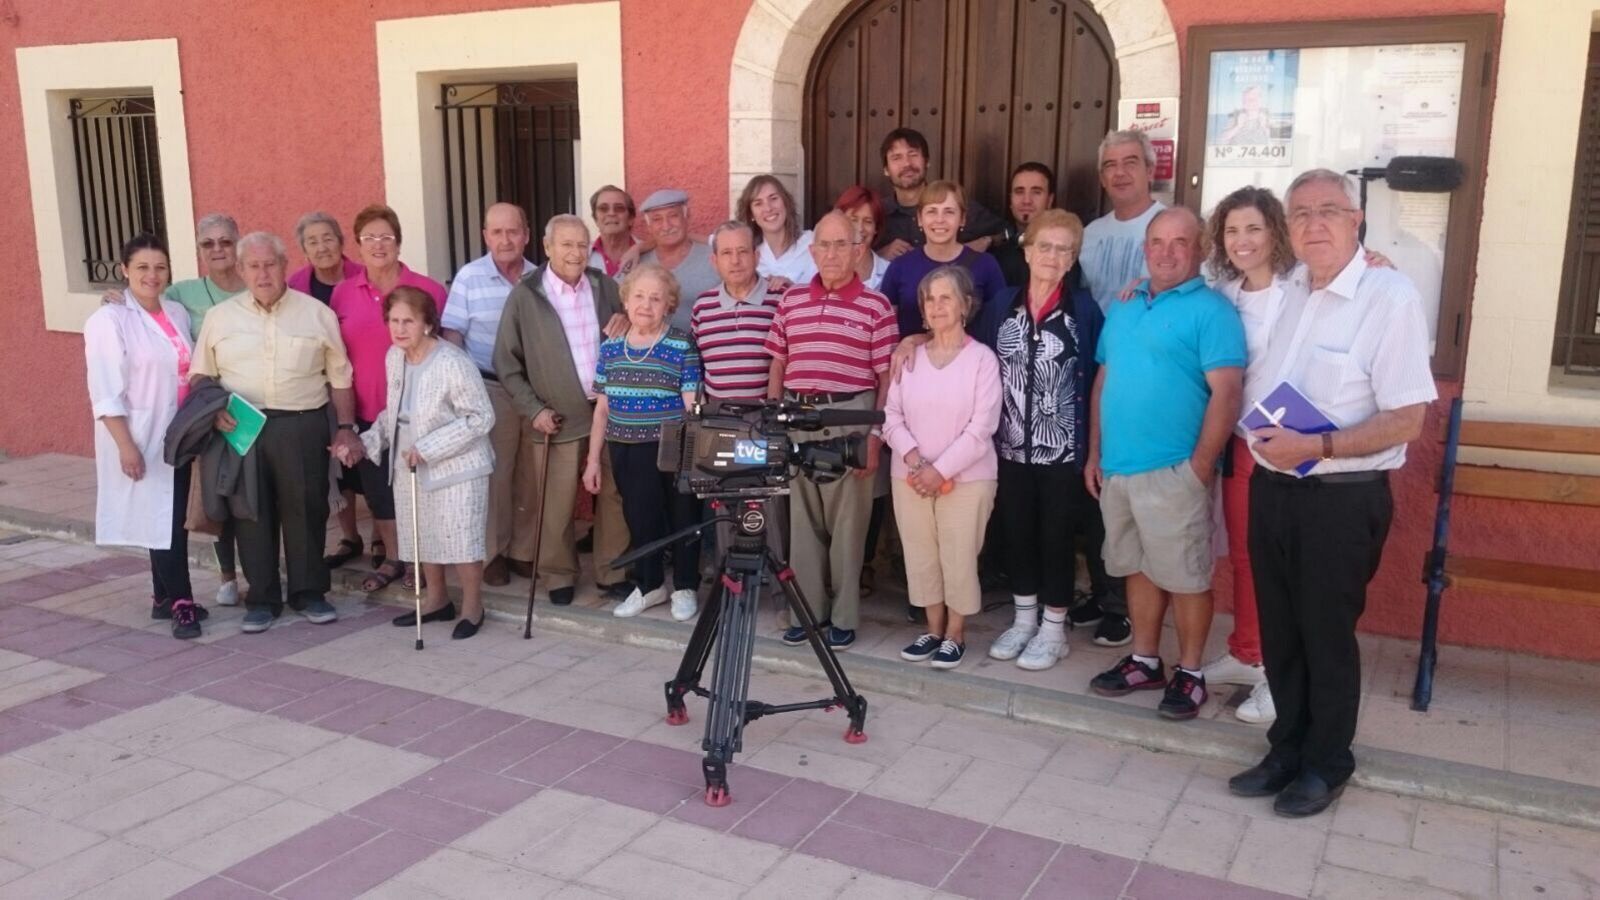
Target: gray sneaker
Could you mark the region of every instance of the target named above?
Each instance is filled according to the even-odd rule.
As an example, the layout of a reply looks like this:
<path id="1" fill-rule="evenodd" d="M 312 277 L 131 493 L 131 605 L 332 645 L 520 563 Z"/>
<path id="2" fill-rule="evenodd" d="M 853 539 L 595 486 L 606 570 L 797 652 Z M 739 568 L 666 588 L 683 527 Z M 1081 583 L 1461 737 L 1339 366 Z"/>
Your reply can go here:
<path id="1" fill-rule="evenodd" d="M 1015 659 L 1028 645 L 1030 641 L 1038 632 L 1038 626 L 1014 625 L 997 637 L 989 649 L 988 654 L 991 658 L 999 660 L 1008 660 Z"/>
<path id="2" fill-rule="evenodd" d="M 249 634 L 265 632 L 270 628 L 276 617 L 271 611 L 264 609 L 254 609 L 247 612 L 243 619 L 241 627 L 243 632 Z"/>
<path id="3" fill-rule="evenodd" d="M 298 611 L 300 615 L 312 624 L 328 624 L 338 620 L 338 614 L 336 610 L 326 599 L 318 598 L 307 602 L 305 606 Z"/>

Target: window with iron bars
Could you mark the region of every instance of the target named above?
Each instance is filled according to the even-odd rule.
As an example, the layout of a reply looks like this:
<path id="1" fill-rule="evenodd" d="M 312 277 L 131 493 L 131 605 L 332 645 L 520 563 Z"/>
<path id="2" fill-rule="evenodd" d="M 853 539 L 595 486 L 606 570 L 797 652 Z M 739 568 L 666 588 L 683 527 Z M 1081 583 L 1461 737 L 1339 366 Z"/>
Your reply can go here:
<path id="1" fill-rule="evenodd" d="M 512 202 L 522 207 L 528 214 L 532 236 L 525 255 L 536 264 L 545 261 L 540 237 L 544 223 L 555 214 L 577 212 L 577 167 L 580 131 L 576 80 L 557 81 L 460 83 L 442 85 L 439 110 L 443 119 L 446 215 L 451 273 L 486 251 L 480 236 L 484 211 L 495 202 Z"/>
<path id="2" fill-rule="evenodd" d="M 157 136 L 157 120 L 153 98 L 146 96 L 71 98 L 69 108 L 83 242 L 83 262 L 88 281 L 95 284 L 120 284 L 123 277 L 118 257 L 124 242 L 145 231 L 166 239 L 166 224 Z"/>
<path id="3" fill-rule="evenodd" d="M 1566 253 L 1552 362 L 1561 376 L 1600 376 L 1600 33 L 1591 35 L 1583 99 Z"/>

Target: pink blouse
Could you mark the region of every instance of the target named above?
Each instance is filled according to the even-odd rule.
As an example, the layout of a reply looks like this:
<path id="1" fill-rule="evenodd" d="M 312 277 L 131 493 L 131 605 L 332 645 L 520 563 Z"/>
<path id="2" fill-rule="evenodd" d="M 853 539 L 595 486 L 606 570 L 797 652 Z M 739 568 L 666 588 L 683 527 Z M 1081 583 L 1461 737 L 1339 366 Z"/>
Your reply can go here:
<path id="1" fill-rule="evenodd" d="M 189 391 L 189 373 L 191 362 L 191 352 L 184 340 L 180 338 L 177 330 L 164 310 L 149 314 L 170 342 L 177 356 L 178 389 L 177 398 L 178 406 L 182 406 Z"/>
<path id="2" fill-rule="evenodd" d="M 371 285 L 364 267 L 359 273 L 347 278 L 336 286 L 329 305 L 338 317 L 341 333 L 354 373 L 357 418 L 364 422 L 374 422 L 387 404 L 385 359 L 392 342 L 383 312 L 383 296 Z M 397 284 L 418 287 L 432 296 L 442 317 L 448 292 L 440 282 L 414 272 L 402 264 Z"/>
<path id="3" fill-rule="evenodd" d="M 913 369 L 889 386 L 882 437 L 891 449 L 891 475 L 897 478 L 907 478 L 910 468 L 904 457 L 914 448 L 946 479 L 961 482 L 996 480 L 998 469 L 994 435 L 999 426 L 1002 398 L 999 364 L 994 352 L 980 342 L 969 338 L 960 352 L 942 368 L 935 367 L 927 355 L 927 345 L 917 348 Z"/>

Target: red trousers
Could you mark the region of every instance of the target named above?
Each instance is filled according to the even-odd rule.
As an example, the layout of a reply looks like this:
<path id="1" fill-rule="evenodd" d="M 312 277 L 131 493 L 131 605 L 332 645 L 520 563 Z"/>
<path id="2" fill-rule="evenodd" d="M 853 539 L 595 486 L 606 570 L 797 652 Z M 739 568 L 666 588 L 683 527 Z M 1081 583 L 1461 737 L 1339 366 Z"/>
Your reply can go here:
<path id="1" fill-rule="evenodd" d="M 1222 493 L 1224 516 L 1228 534 L 1228 554 L 1233 573 L 1234 627 L 1227 641 L 1230 654 L 1246 664 L 1261 664 L 1262 656 L 1256 595 L 1250 560 L 1248 540 L 1250 478 L 1256 465 L 1244 439 L 1234 434 L 1232 441 L 1232 474 L 1223 480 Z"/>

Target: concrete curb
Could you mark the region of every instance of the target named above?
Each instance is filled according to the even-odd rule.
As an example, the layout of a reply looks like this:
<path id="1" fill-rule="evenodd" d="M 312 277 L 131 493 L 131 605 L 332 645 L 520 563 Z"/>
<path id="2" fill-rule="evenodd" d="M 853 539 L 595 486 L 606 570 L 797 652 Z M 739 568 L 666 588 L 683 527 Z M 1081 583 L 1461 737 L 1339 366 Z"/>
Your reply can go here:
<path id="1" fill-rule="evenodd" d="M 1148 711 L 1095 697 L 1006 682 L 978 675 L 943 673 L 905 666 L 890 660 L 843 654 L 851 682 L 864 693 L 882 693 L 1138 745 L 1153 750 L 1194 756 L 1246 766 L 1258 761 L 1264 750 L 1262 732 L 1223 721 L 1199 720 L 1179 725 L 1154 718 Z M 1359 766 L 1351 782 L 1362 787 L 1589 829 L 1600 829 L 1600 788 L 1358 745 Z M 535 606 L 534 623 L 547 631 L 651 649 L 681 652 L 689 634 L 682 625 L 648 618 L 618 619 L 604 611 L 575 606 L 555 607 L 543 602 Z M 56 515 L 0 505 L 0 526 L 48 537 L 83 543 L 92 542 L 92 524 Z M 753 662 L 762 671 L 822 679 L 809 648 L 790 648 L 773 638 L 757 637 Z M 498 619 L 521 623 L 526 611 L 525 602 L 501 595 L 485 595 L 486 610 Z M 357 594 L 365 573 L 346 568 L 334 573 L 334 590 Z M 198 568 L 216 569 L 209 541 L 191 540 L 190 559 Z M 397 584 L 375 597 L 397 605 L 410 605 Z"/>

